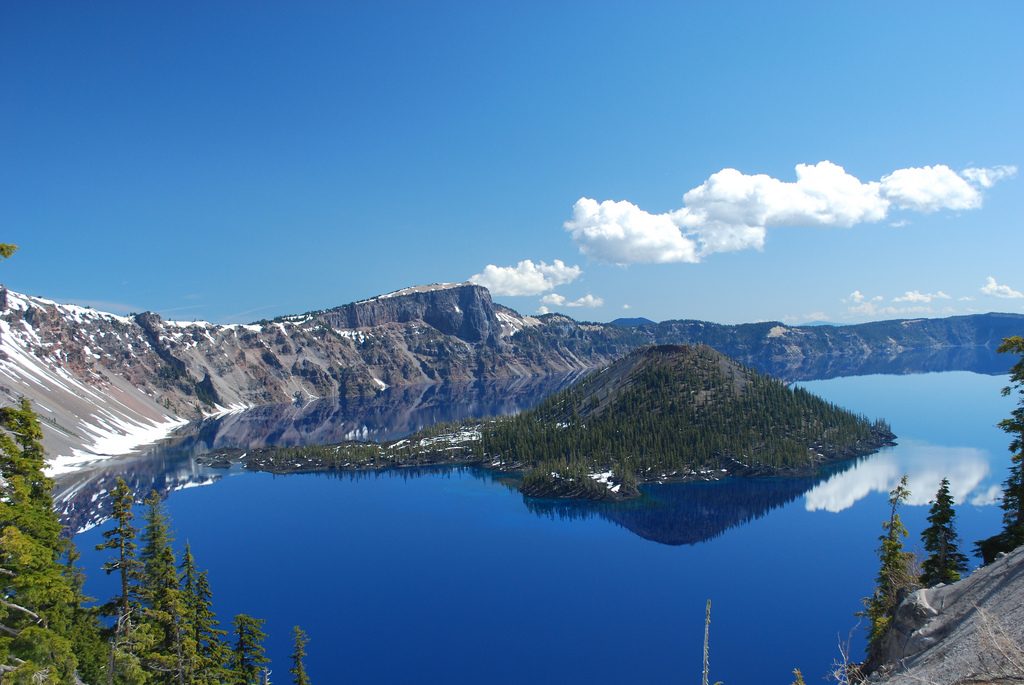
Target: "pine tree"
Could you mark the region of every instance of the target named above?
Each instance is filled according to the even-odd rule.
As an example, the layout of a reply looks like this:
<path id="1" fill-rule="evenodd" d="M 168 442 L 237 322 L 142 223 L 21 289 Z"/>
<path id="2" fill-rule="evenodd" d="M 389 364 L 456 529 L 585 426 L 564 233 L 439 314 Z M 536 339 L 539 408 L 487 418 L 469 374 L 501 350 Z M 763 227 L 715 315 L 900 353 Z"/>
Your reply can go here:
<path id="1" fill-rule="evenodd" d="M 903 538 L 909 535 L 898 514 L 899 506 L 905 502 L 910 494 L 907 484 L 907 477 L 905 474 L 894 489 L 890 492 L 889 501 L 891 510 L 889 519 L 883 523 L 883 533 L 880 537 L 881 545 L 879 549 L 880 567 L 876 580 L 876 587 L 873 595 L 865 601 L 866 607 L 865 614 L 871 622 L 868 641 L 868 652 L 869 662 L 873 661 L 890 624 L 893 615 L 902 595 L 915 584 L 916 580 L 911 567 L 913 555 L 903 550 Z"/>
<path id="2" fill-rule="evenodd" d="M 219 629 L 215 615 L 212 609 L 212 594 L 209 586 L 206 571 L 200 572 L 196 566 L 190 545 L 186 545 L 180 570 L 183 597 L 184 619 L 189 631 L 188 636 L 195 648 L 195 660 L 191 670 L 192 680 L 198 685 L 208 683 L 221 683 L 225 675 L 224 667 L 229 659 L 229 652 L 223 641 L 226 631 Z"/>
<path id="3" fill-rule="evenodd" d="M 298 626 L 294 626 L 293 633 L 294 648 L 291 656 L 292 660 L 292 666 L 290 670 L 293 677 L 293 681 L 294 685 L 310 685 L 310 680 L 305 669 L 304 661 L 306 654 L 305 648 L 308 642 L 308 638 L 305 632 Z"/>
<path id="4" fill-rule="evenodd" d="M 945 477 L 941 483 L 929 513 L 928 520 L 931 525 L 922 532 L 922 539 L 925 550 L 931 554 L 922 564 L 921 584 L 928 587 L 942 583 L 956 582 L 967 569 L 967 557 L 958 550 L 959 543 L 953 522 L 955 517 L 954 502 L 949 490 L 949 481 Z"/>
<path id="5" fill-rule="evenodd" d="M 1011 551 L 1024 543 L 1024 408 L 1024 337 L 1014 336 L 1004 339 L 997 351 L 1001 353 L 1013 353 L 1021 356 L 1011 369 L 1010 384 L 1002 389 L 1002 395 L 1007 396 L 1018 393 L 1018 404 L 1009 417 L 999 423 L 1000 428 L 1012 436 L 1009 448 L 1011 452 L 1011 464 L 1008 477 L 1004 482 L 1001 506 L 1003 510 L 1003 530 L 991 537 L 976 542 L 975 553 L 982 557 L 985 563 L 993 561 L 999 553 Z"/>
<path id="6" fill-rule="evenodd" d="M 108 659 L 109 681 L 121 685 L 138 685 L 149 682 L 150 678 L 143 666 L 143 657 L 156 641 L 152 628 L 142 622 L 142 607 L 139 598 L 139 585 L 141 581 L 142 563 L 137 557 L 135 540 L 139 531 L 132 525 L 134 496 L 130 488 L 122 478 L 118 478 L 111 493 L 113 528 L 103 532 L 105 541 L 97 546 L 97 550 L 115 550 L 115 557 L 103 564 L 102 568 L 108 575 L 117 571 L 120 581 L 120 593 L 100 609 L 102 613 L 116 617 L 113 625 L 109 632 Z"/>
<path id="7" fill-rule="evenodd" d="M 1012 411 L 1010 417 L 1000 422 L 999 426 L 1013 437 L 1009 448 L 1012 453 L 1010 474 L 1004 485 L 1004 492 L 1002 501 L 1004 533 L 1009 550 L 1024 544 L 1024 476 L 1021 471 L 1024 464 L 1024 337 L 1014 336 L 1004 340 L 998 349 L 999 353 L 1015 353 L 1022 356 L 1011 369 L 1011 384 L 1003 389 L 1003 394 L 1008 396 L 1015 391 L 1020 395 L 1018 406 Z"/>
<path id="8" fill-rule="evenodd" d="M 189 637 L 189 628 L 185 621 L 186 608 L 178 577 L 169 524 L 158 493 L 154 490 L 146 500 L 146 524 L 141 537 L 143 545 L 139 555 L 142 566 L 140 594 L 145 605 L 143 615 L 154 631 L 156 641 L 144 657 L 148 667 L 158 674 L 155 678 L 156 682 L 175 683 L 190 679 L 190 665 L 196 661 L 195 644 Z"/>
<path id="9" fill-rule="evenodd" d="M 108 575 L 116 571 L 120 578 L 120 594 L 113 599 L 107 613 L 118 616 L 118 624 L 132 620 L 133 605 L 137 605 L 137 584 L 140 578 L 142 565 L 136 556 L 137 545 L 134 541 L 137 536 L 137 530 L 132 524 L 133 517 L 132 508 L 134 500 L 132 492 L 122 477 L 118 477 L 115 487 L 111 492 L 113 528 L 103 532 L 104 541 L 95 548 L 100 551 L 107 549 L 116 550 L 117 554 L 116 558 L 103 564 L 101 568 Z"/>
<path id="10" fill-rule="evenodd" d="M 0 408 L 0 512 L 0 675 L 3 682 L 39 682 L 70 683 L 74 681 L 78 662 L 74 653 L 75 622 L 78 594 L 60 559 L 68 548 L 52 505 L 52 482 L 43 473 L 45 459 L 41 443 L 42 431 L 29 402 L 23 398 L 17 406 Z"/>
<path id="11" fill-rule="evenodd" d="M 107 650 L 102 639 L 97 609 L 89 606 L 94 600 L 86 596 L 84 592 L 85 575 L 77 564 L 80 555 L 72 543 L 68 543 L 64 572 L 74 594 L 72 602 L 66 609 L 67 613 L 68 631 L 73 651 L 78 659 L 78 673 L 87 683 L 100 683 L 106 672 L 107 662 Z"/>
<path id="12" fill-rule="evenodd" d="M 258 685 L 262 666 L 270 662 L 265 656 L 265 650 L 262 643 L 266 636 L 262 629 L 264 621 L 244 614 L 237 614 L 233 622 L 236 640 L 232 656 L 231 667 L 235 685 Z"/>
<path id="13" fill-rule="evenodd" d="M 155 490 L 143 501 L 146 507 L 145 524 L 141 537 L 142 547 L 138 556 L 142 564 L 141 571 L 140 596 L 149 606 L 159 608 L 161 597 L 168 586 L 178 586 L 174 562 L 170 564 L 166 552 L 171 549 L 172 540 L 169 525 L 159 494 Z M 173 576 L 174 582 L 170 582 Z"/>

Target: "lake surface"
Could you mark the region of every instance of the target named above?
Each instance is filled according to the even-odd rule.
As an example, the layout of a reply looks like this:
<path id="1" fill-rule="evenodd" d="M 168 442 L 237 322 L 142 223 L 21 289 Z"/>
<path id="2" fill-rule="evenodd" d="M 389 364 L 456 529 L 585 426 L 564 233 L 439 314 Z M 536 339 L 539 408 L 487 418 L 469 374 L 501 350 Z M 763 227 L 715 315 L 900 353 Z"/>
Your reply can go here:
<path id="1" fill-rule="evenodd" d="M 68 517 L 86 526 L 118 468 L 140 485 L 163 490 L 180 544 L 188 539 L 201 566 L 209 569 L 219 615 L 226 624 L 238 611 L 264 617 L 276 682 L 288 682 L 290 627 L 299 623 L 310 635 L 308 666 L 315 683 L 527 683 L 700 682 L 705 600 L 712 599 L 711 675 L 731 685 L 791 682 L 791 669 L 801 667 L 808 681 L 818 683 L 857 623 L 854 613 L 873 584 L 880 522 L 887 516 L 886 494 L 904 472 L 909 474 L 914 503 L 902 512 L 917 549 L 929 501 L 943 475 L 952 479 L 963 545 L 998 530 L 1002 511 L 992 503 L 1009 465 L 1008 436 L 994 426 L 1014 405 L 998 393 L 1007 377 L 953 372 L 897 376 L 874 375 L 806 382 L 800 385 L 841 405 L 891 423 L 900 445 L 812 478 L 746 480 L 645 486 L 646 499 L 615 506 L 528 500 L 486 472 L 465 468 L 359 474 L 282 476 L 198 467 L 192 458 L 210 442 L 200 440 L 113 466 L 101 476 L 61 482 Z M 114 579 L 98 571 L 106 555 L 92 551 L 106 525 L 76 535 L 91 595 L 106 598 L 115 593 Z M 273 441 L 275 435 L 294 435 L 295 420 L 279 418 L 278 429 L 234 439 Z M 863 631 L 853 632 L 854 654 L 863 650 Z M 345 420 L 337 413 L 326 424 Z"/>

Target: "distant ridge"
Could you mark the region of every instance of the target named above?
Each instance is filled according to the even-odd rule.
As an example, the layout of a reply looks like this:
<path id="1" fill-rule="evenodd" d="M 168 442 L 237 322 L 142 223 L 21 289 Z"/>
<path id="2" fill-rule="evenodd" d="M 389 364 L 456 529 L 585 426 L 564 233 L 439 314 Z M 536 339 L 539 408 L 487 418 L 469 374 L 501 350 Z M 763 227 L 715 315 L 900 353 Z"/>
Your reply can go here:
<path id="1" fill-rule="evenodd" d="M 965 369 L 1004 374 L 1010 364 L 994 353 L 1004 336 L 1024 334 L 1024 315 L 995 313 L 934 319 L 897 320 L 842 326 L 790 326 L 777 322 L 731 325 L 689 320 L 654 322 L 638 318 L 607 324 L 578 322 L 564 315 L 526 316 L 492 301 L 489 291 L 478 285 L 456 283 L 414 287 L 337 307 L 248 324 L 217 325 L 206 322 L 168 321 L 153 313 L 121 316 L 16 293 L 0 286 L 0 390 L 8 402 L 23 394 L 33 401 L 43 418 L 48 453 L 68 457 L 61 469 L 153 441 L 183 421 L 260 404 L 305 401 L 311 398 L 372 396 L 392 386 L 527 377 L 584 370 L 605 365 L 639 347 L 654 344 L 706 344 L 748 366 L 788 381 L 858 374 Z"/>
<path id="2" fill-rule="evenodd" d="M 636 317 L 632 318 L 618 318 L 610 322 L 610 325 L 624 328 L 628 328 L 649 325 L 656 325 L 655 321 L 642 317 Z"/>

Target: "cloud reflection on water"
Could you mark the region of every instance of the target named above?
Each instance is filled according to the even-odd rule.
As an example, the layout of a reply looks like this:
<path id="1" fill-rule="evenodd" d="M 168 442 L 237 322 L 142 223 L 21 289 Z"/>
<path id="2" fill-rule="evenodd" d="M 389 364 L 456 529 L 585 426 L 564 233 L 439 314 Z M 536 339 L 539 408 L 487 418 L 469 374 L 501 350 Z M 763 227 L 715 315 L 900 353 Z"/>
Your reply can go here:
<path id="1" fill-rule="evenodd" d="M 848 470 L 838 473 L 811 489 L 805 496 L 805 507 L 807 511 L 841 512 L 872 493 L 888 493 L 896 485 L 903 474 L 907 474 L 911 493 L 908 505 L 927 505 L 932 500 L 944 477 L 949 479 L 951 493 L 957 502 L 969 501 L 976 505 L 989 505 L 998 501 L 999 487 L 994 485 L 979 491 L 979 486 L 990 473 L 988 453 L 982 449 L 970 447 L 945 447 L 918 441 L 908 440 L 865 459 Z"/>

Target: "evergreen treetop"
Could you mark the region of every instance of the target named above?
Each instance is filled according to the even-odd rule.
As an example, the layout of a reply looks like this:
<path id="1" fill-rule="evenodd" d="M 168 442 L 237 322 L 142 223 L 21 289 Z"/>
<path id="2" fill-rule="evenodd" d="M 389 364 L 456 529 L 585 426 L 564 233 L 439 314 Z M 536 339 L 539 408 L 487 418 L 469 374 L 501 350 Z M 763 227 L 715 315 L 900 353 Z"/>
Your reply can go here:
<path id="1" fill-rule="evenodd" d="M 908 479 L 905 474 L 889 494 L 890 516 L 883 524 L 883 532 L 880 538 L 879 556 L 880 566 L 873 595 L 865 600 L 865 615 L 870 621 L 868 644 L 869 663 L 876 659 L 882 640 L 887 632 L 896 608 L 904 593 L 916 585 L 917 579 L 912 567 L 913 554 L 903 550 L 903 539 L 909 534 L 898 513 L 899 507 L 909 498 Z"/>
<path id="2" fill-rule="evenodd" d="M 967 571 L 967 557 L 959 551 L 959 541 L 954 526 L 955 511 L 953 498 L 950 492 L 948 479 L 944 478 L 941 483 L 931 507 L 928 519 L 930 525 L 922 533 L 923 546 L 930 555 L 922 564 L 921 584 L 928 587 L 941 583 L 950 583 L 960 579 L 961 575 Z"/>

